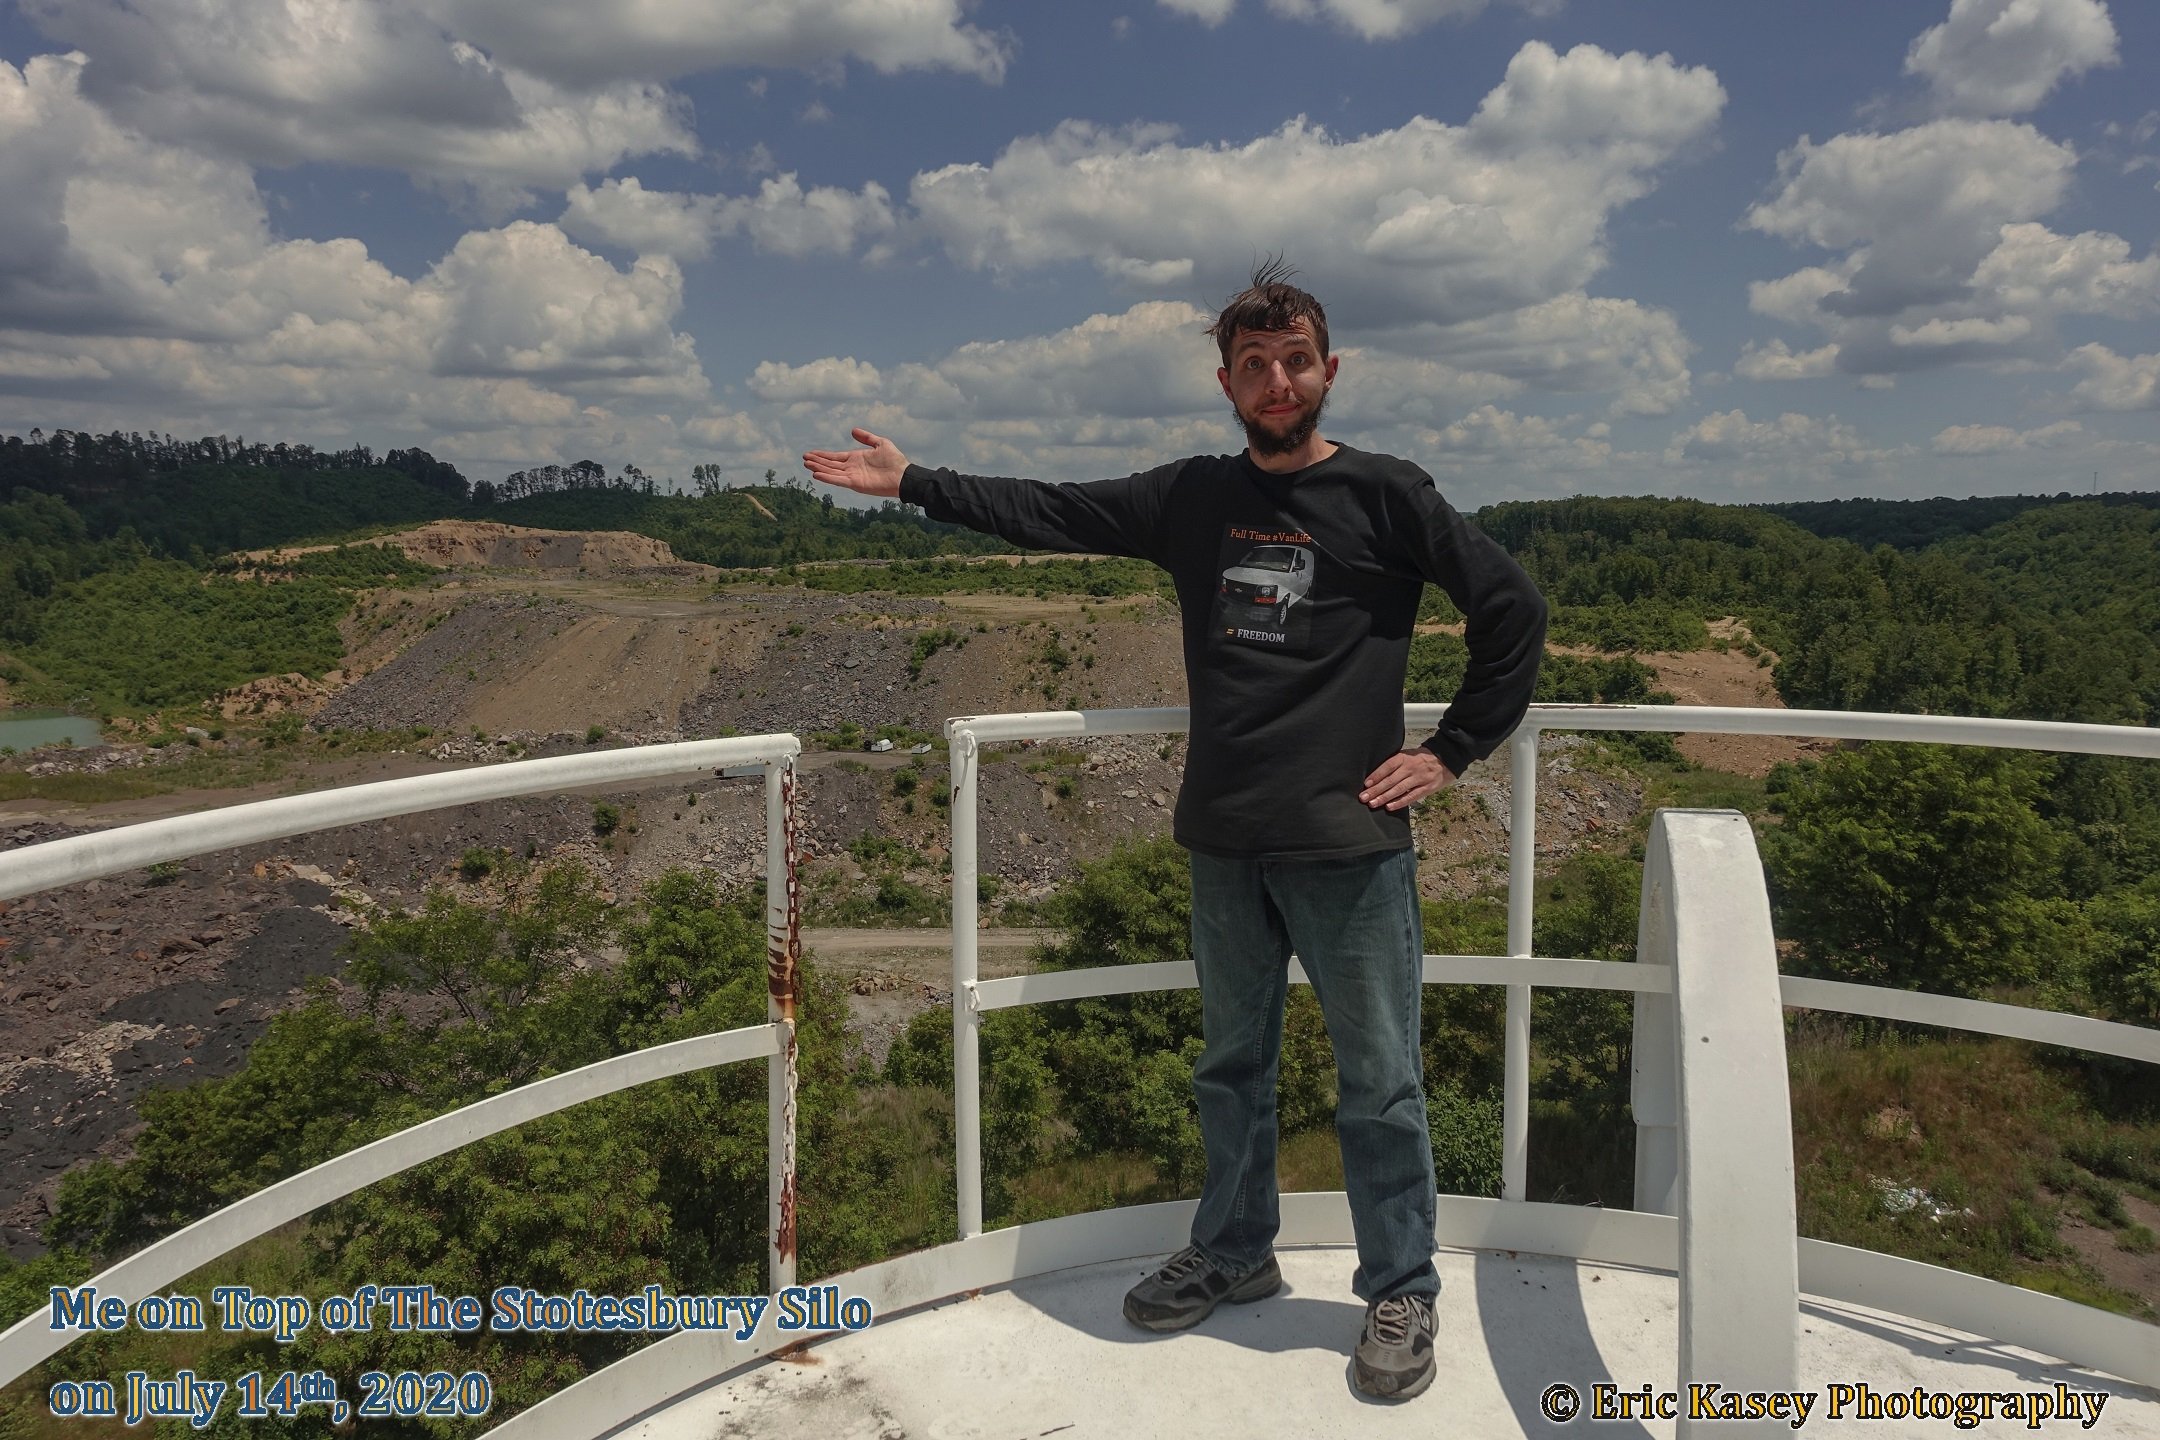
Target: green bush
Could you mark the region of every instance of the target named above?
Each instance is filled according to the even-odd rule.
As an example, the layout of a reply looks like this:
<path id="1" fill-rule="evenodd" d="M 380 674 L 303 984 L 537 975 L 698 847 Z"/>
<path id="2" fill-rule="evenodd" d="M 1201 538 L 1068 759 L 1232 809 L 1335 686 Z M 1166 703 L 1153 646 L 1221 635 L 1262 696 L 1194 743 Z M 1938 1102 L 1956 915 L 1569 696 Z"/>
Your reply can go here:
<path id="1" fill-rule="evenodd" d="M 1872 744 L 1834 754 L 1818 764 L 1782 767 L 1770 777 L 1770 800 L 1784 822 L 1764 830 L 1762 847 L 1781 934 L 1795 936 L 1815 973 L 1851 981 L 1974 996 L 1994 984 L 2038 979 L 2042 956 L 2057 951 L 2053 941 L 2076 918 L 2074 909 L 2045 898 L 2058 872 L 2061 838 L 2036 810 L 2056 766 L 2049 757 L 1998 749 L 1898 744 Z"/>
<path id="2" fill-rule="evenodd" d="M 849 842 L 848 851 L 862 865 L 905 865 L 917 858 L 914 853 L 903 841 L 865 829 Z"/>
<path id="3" fill-rule="evenodd" d="M 1498 1094 L 1469 1095 L 1452 1079 L 1427 1084 L 1427 1120 L 1434 1157 L 1437 1188 L 1442 1193 L 1498 1198 L 1502 1179 L 1502 1106 Z"/>
<path id="4" fill-rule="evenodd" d="M 966 644 L 966 637 L 949 625 L 918 633 L 912 642 L 908 664 L 908 674 L 911 681 L 920 679 L 927 661 L 940 650 L 947 647 L 960 648 Z"/>
<path id="5" fill-rule="evenodd" d="M 350 607 L 350 594 L 333 581 L 305 578 L 273 583 L 205 575 L 177 561 L 146 559 L 60 587 L 43 607 L 35 643 L 21 647 L 22 657 L 47 679 L 26 687 L 30 698 L 65 703 L 87 700 L 105 713 L 136 713 L 168 706 L 191 705 L 257 677 L 297 671 L 318 677 L 338 664 L 344 648 L 336 624 Z"/>
<path id="6" fill-rule="evenodd" d="M 595 802 L 592 811 L 592 827 L 596 835 L 603 837 L 611 836 L 622 823 L 623 816 L 620 808 L 610 802 Z"/>

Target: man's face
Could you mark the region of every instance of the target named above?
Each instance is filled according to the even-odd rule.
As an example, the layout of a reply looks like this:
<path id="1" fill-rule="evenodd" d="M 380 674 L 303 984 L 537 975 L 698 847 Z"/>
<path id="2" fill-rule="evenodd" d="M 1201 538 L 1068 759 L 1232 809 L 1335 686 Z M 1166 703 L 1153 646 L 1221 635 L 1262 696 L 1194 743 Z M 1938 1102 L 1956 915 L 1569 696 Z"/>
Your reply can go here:
<path id="1" fill-rule="evenodd" d="M 1300 320 L 1283 330 L 1264 331 L 1240 330 L 1234 338 L 1227 368 L 1218 369 L 1218 378 L 1256 453 L 1267 455 L 1289 454 L 1301 448 L 1315 431 L 1337 368 L 1337 356 L 1322 357 L 1317 339 L 1307 322 Z"/>

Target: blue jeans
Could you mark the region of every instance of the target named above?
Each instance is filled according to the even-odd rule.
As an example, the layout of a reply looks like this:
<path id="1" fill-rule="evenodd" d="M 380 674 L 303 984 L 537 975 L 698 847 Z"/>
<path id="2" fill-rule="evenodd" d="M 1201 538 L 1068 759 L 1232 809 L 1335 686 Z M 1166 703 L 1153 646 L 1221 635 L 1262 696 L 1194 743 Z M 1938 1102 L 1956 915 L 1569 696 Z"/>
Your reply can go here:
<path id="1" fill-rule="evenodd" d="M 1277 1094 L 1289 955 L 1300 957 L 1323 1012 L 1338 1070 L 1337 1129 L 1359 1260 L 1352 1288 L 1367 1303 L 1401 1294 L 1437 1295 L 1440 1283 L 1434 1265 L 1435 1179 L 1426 1114 L 1419 1043 L 1423 948 L 1411 848 L 1340 860 L 1233 860 L 1192 853 L 1192 945 L 1202 1000 L 1205 1049 L 1193 1079 L 1209 1173 L 1191 1231 L 1194 1245 L 1234 1271 L 1263 1261 L 1279 1229 Z"/>

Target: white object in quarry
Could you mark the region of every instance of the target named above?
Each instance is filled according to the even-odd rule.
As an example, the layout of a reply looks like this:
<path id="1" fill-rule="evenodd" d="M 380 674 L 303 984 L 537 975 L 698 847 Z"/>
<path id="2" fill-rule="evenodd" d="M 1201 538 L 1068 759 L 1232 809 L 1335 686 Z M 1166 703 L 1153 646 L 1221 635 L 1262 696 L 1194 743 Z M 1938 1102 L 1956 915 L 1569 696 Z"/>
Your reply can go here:
<path id="1" fill-rule="evenodd" d="M 938 1440 L 1117 1437 L 1359 1437 L 1674 1436 L 1673 1419 L 1592 1419 L 1594 1388 L 1674 1390 L 1677 1283 L 1670 1272 L 1507 1252 L 1442 1249 L 1438 1379 L 1424 1395 L 1403 1404 L 1368 1401 L 1351 1387 L 1349 1356 L 1365 1312 L 1348 1287 L 1356 1256 L 1348 1246 L 1281 1249 L 1285 1290 L 1256 1304 L 1221 1306 L 1195 1330 L 1161 1337 L 1132 1328 L 1119 1313 L 1123 1292 L 1161 1257 L 1067 1269 L 937 1305 L 811 1346 L 794 1360 L 768 1360 L 618 1432 L 626 1440 L 843 1440 Z M 2092 1434 L 2123 1440 L 2160 1440 L 2160 1394 L 1993 1342 L 1852 1305 L 1803 1298 L 1796 1315 L 1798 1390 L 1817 1394 L 1803 1433 L 2009 1437 L 2075 1431 L 2077 1421 L 1984 1420 L 1964 1431 L 1948 1420 L 1829 1418 L 1830 1385 L 1868 1385 L 1877 1396 L 1912 1393 L 2110 1391 Z M 1570 1384 L 1585 1407 L 1568 1425 L 1548 1421 L 1540 1407 L 1548 1386 Z"/>

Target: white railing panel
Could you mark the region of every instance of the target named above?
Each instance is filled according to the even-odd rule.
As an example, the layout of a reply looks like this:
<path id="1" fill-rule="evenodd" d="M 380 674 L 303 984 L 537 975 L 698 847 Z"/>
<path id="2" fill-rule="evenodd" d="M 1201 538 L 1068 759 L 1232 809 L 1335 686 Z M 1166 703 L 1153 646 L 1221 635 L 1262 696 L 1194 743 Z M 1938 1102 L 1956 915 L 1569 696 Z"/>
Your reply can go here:
<path id="1" fill-rule="evenodd" d="M 789 759 L 800 753 L 800 742 L 790 734 L 693 741 L 504 763 L 287 796 L 64 838 L 0 853 L 0 899 L 12 899 L 54 887 L 105 877 L 159 863 L 349 825 L 457 806 L 600 784 L 617 784 Z"/>
<path id="2" fill-rule="evenodd" d="M 1509 859 L 1507 946 L 1509 955 L 1524 959 L 1533 953 L 1533 919 L 1535 873 L 1535 831 L 1538 730 L 1526 720 L 1507 743 L 1510 768 Z M 1532 1006 L 1532 990 L 1528 983 L 1509 982 L 1505 1001 L 1502 1103 L 1502 1196 L 1511 1201 L 1526 1201 Z M 1446 707 L 1434 706 L 1428 724 L 1437 724 Z M 1406 727 L 1419 723 L 1406 705 Z"/>
<path id="3" fill-rule="evenodd" d="M 786 961 L 773 984 L 792 990 L 800 924 L 794 889 L 792 782 L 800 742 L 793 734 L 768 734 L 647 746 L 498 764 L 313 792 L 84 834 L 0 853 L 0 898 L 12 898 L 158 863 L 348 825 L 486 801 L 599 785 L 624 784 L 749 765 L 766 767 L 769 794 L 777 782 L 785 800 L 767 834 L 768 874 L 785 877 L 780 899 L 768 905 L 768 937 Z M 774 1063 L 769 1189 L 773 1195 L 772 1274 L 783 1284 L 793 1269 L 794 1125 L 793 1021 L 791 1008 L 773 1023 L 680 1041 L 582 1067 L 431 1119 L 267 1187 L 131 1255 L 87 1282 L 106 1295 L 138 1300 L 254 1238 L 357 1189 L 489 1136 L 590 1099 L 651 1081 L 749 1058 L 769 1057 Z M 0 1333 L 0 1386 L 12 1382 L 82 1333 L 50 1328 L 47 1316 L 33 1314 Z"/>
<path id="4" fill-rule="evenodd" d="M 2142 727 L 1971 717 L 1763 708 L 1662 705 L 1543 704 L 1530 706 L 1521 728 L 1539 731 L 1647 731 L 1673 733 L 1739 734 L 1963 745 L 2160 759 L 2160 730 Z M 1445 711 L 1443 704 L 1406 704 L 1406 725 L 1431 727 Z"/>
<path id="5" fill-rule="evenodd" d="M 2160 1030 L 2083 1016 L 1978 1000 L 1788 975 L 1780 981 L 1786 1006 L 1853 1014 L 2027 1040 L 2160 1064 Z"/>
<path id="6" fill-rule="evenodd" d="M 2143 1322 L 2032 1290 L 1873 1251 L 1803 1237 L 1798 1243 L 1801 1283 L 1805 1292 L 1928 1321 L 2013 1346 L 2027 1348 L 2150 1387 L 2160 1388 L 2160 1331 Z"/>
<path id="7" fill-rule="evenodd" d="M 1659 994 L 1670 991 L 1670 968 L 1658 965 L 1568 958 L 1444 955 L 1423 956 L 1422 984 L 1490 984 L 1609 990 Z M 969 1005 L 984 1012 L 1032 1004 L 1198 987 L 1193 962 L 1157 962 L 1142 964 L 1040 972 L 976 982 L 965 993 Z M 1289 966 L 1289 984 L 1310 983 L 1294 955 Z"/>
<path id="8" fill-rule="evenodd" d="M 132 1303 L 170 1285 L 240 1245 L 361 1188 L 498 1133 L 592 1099 L 652 1081 L 780 1052 L 781 1026 L 766 1024 L 691 1038 L 594 1063 L 452 1111 L 346 1153 L 250 1195 L 120 1261 L 85 1283 L 103 1295 L 119 1296 Z M 10 1383 L 87 1331 L 50 1328 L 48 1312 L 27 1316 L 0 1335 L 0 1387 Z"/>

